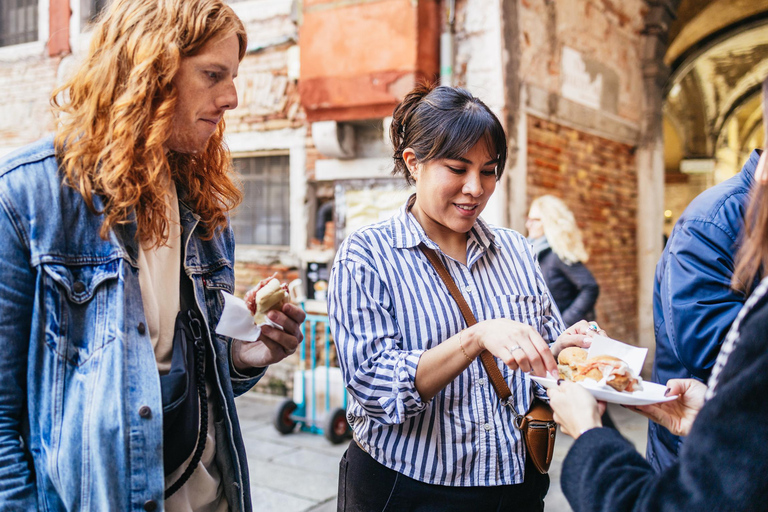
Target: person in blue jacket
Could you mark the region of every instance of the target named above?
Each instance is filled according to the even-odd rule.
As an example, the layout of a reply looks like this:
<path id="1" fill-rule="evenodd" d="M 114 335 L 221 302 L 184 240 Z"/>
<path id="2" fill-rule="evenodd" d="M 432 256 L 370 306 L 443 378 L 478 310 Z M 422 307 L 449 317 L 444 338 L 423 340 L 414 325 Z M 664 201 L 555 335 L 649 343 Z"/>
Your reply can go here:
<path id="1" fill-rule="evenodd" d="M 701 381 L 707 380 L 729 327 L 745 302 L 745 294 L 730 287 L 734 266 L 734 255 L 742 228 L 749 195 L 760 154 L 754 150 L 740 173 L 701 194 L 690 203 L 676 224 L 656 268 L 653 305 L 656 347 L 651 381 L 663 383 L 674 378 L 695 378 Z M 682 440 L 654 422 L 650 422 L 646 455 L 653 467 L 660 471 L 675 462 Z"/>

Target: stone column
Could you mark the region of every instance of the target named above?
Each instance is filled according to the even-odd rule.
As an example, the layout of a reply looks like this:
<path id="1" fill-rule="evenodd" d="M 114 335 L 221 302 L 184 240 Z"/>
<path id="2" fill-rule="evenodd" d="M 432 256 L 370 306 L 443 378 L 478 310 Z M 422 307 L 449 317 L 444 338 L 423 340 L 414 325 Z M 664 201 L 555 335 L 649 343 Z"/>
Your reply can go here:
<path id="1" fill-rule="evenodd" d="M 646 17 L 644 32 L 642 69 L 645 89 L 640 143 L 636 152 L 638 189 L 637 228 L 638 262 L 638 339 L 640 346 L 649 348 L 649 356 L 646 361 L 646 374 L 650 373 L 655 347 L 654 325 L 652 308 L 655 267 L 663 248 L 664 152 L 662 125 L 662 109 L 664 98 L 664 88 L 670 73 L 663 60 L 667 47 L 668 30 L 679 4 L 679 0 L 648 0 L 649 11 Z"/>
<path id="2" fill-rule="evenodd" d="M 508 151 L 505 174 L 502 184 L 504 188 L 506 202 L 505 207 L 506 225 L 525 235 L 525 218 L 527 211 L 526 194 L 527 190 L 526 123 L 524 90 L 521 86 L 520 67 L 521 56 L 518 0 L 501 0 L 500 7 L 501 12 L 502 52 L 502 72 L 505 101 L 502 121 L 507 132 Z"/>

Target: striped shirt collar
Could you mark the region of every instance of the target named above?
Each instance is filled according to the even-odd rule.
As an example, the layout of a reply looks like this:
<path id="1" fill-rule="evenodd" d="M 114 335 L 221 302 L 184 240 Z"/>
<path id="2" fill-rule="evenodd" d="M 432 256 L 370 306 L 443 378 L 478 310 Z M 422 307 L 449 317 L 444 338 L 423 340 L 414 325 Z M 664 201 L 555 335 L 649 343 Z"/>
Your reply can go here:
<path id="1" fill-rule="evenodd" d="M 436 243 L 431 240 L 410 210 L 416 195 L 414 193 L 390 220 L 390 227 L 392 235 L 392 247 L 399 249 L 413 248 L 423 242 L 428 247 L 435 250 L 439 249 Z M 469 234 L 468 252 L 482 254 L 493 245 L 500 247 L 500 244 L 496 241 L 495 236 L 489 226 L 482 218 L 478 217 Z"/>

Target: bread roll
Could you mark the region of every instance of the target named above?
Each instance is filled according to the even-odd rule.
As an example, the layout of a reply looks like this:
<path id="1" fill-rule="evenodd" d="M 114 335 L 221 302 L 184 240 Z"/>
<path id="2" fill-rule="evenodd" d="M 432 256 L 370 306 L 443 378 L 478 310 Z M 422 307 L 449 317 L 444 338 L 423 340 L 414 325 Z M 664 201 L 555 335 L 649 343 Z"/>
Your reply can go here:
<path id="1" fill-rule="evenodd" d="M 588 352 L 584 349 L 579 347 L 567 347 L 560 352 L 558 356 L 558 363 L 561 364 L 573 367 L 586 361 Z"/>
<path id="2" fill-rule="evenodd" d="M 252 290 L 247 293 L 245 299 L 246 304 L 254 317 L 254 323 L 258 325 L 266 322 L 266 313 L 273 309 L 281 309 L 284 304 L 289 301 L 289 294 L 277 279 L 273 278 L 268 281 L 260 288 L 256 290 Z"/>

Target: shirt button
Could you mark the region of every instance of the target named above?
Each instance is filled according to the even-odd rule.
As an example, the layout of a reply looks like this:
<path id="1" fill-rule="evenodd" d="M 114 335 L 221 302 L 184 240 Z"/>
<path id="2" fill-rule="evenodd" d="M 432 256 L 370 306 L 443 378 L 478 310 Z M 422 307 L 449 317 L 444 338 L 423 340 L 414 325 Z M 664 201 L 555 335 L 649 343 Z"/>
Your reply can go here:
<path id="1" fill-rule="evenodd" d="M 147 500 L 144 504 L 143 506 L 144 510 L 148 512 L 152 512 L 156 510 L 157 508 L 157 503 L 153 500 Z"/>
<path id="2" fill-rule="evenodd" d="M 151 417 L 152 412 L 150 407 L 145 405 L 140 407 L 139 412 L 140 417 L 147 419 Z"/>
<path id="3" fill-rule="evenodd" d="M 492 426 L 490 423 L 486 423 L 484 426 L 484 428 L 487 432 L 488 431 L 492 430 L 493 427 Z"/>
<path id="4" fill-rule="evenodd" d="M 478 384 L 481 386 L 485 386 L 487 381 L 486 380 L 485 378 L 481 378 L 480 380 L 479 378 Z"/>
<path id="5" fill-rule="evenodd" d="M 468 293 L 472 293 L 473 289 L 474 288 L 470 285 L 469 285 L 465 287 L 465 291 Z"/>
<path id="6" fill-rule="evenodd" d="M 140 335 L 144 335 L 146 331 L 146 327 L 144 323 L 142 322 L 140 322 L 137 327 L 137 329 Z"/>
<path id="7" fill-rule="evenodd" d="M 73 288 L 74 292 L 78 294 L 79 294 L 85 291 L 85 285 L 82 281 L 78 281 L 74 283 Z"/>

